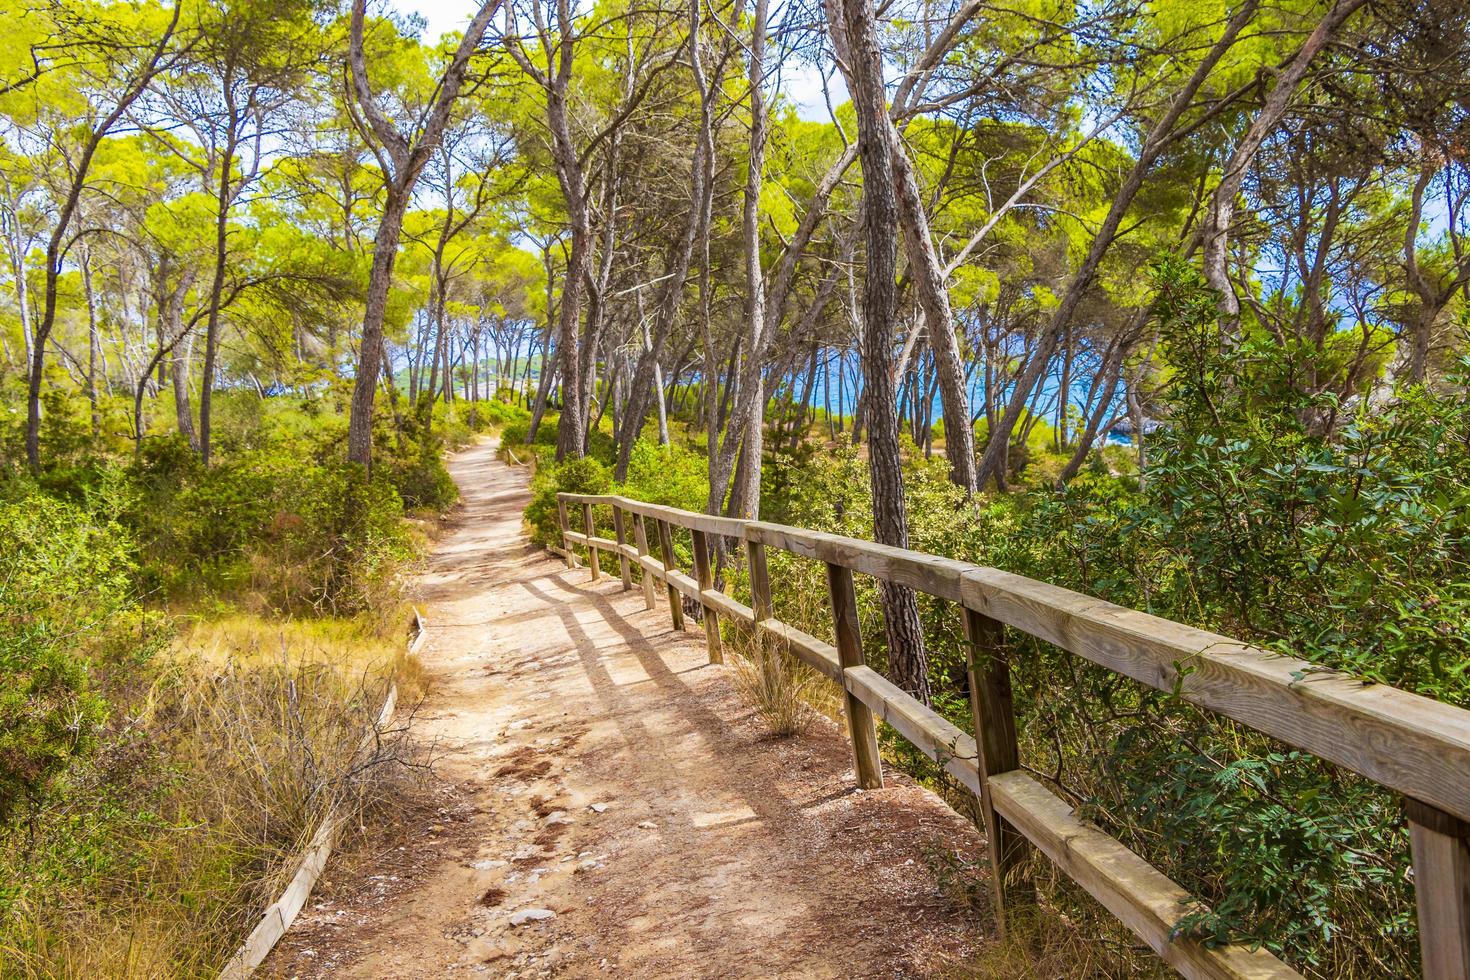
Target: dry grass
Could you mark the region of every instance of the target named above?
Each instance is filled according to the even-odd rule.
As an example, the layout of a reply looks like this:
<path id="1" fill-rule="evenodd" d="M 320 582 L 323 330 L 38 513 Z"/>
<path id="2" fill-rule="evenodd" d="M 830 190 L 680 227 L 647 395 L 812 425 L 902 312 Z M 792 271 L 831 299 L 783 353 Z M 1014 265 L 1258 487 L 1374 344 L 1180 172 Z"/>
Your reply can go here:
<path id="1" fill-rule="evenodd" d="M 383 630 L 373 619 L 271 619 L 244 613 L 236 613 L 197 620 L 183 630 L 171 649 L 181 662 L 202 664 L 208 668 L 254 669 L 286 662 L 326 667 L 345 678 L 391 678 L 398 684 L 400 701 L 411 704 L 420 700 L 427 687 L 426 675 L 419 661 L 406 653 L 407 636 L 400 632 Z M 407 614 L 395 618 L 400 626 Z"/>
<path id="2" fill-rule="evenodd" d="M 427 757 L 407 736 L 406 723 L 423 689 L 423 668 L 405 654 L 405 637 L 384 638 L 359 623 L 321 620 L 270 622 L 243 614 L 195 623 L 145 671 L 148 682 L 112 687 L 113 717 L 99 753 L 38 813 L 25 838 L 0 843 L 0 977 L 157 978 L 212 975 L 295 870 L 296 857 L 331 806 L 346 806 L 353 815 L 340 846 L 350 858 L 355 830 L 366 824 L 381 828 L 403 818 L 426 789 Z M 400 686 L 399 714 L 380 730 L 374 722 L 391 682 Z"/>
<path id="3" fill-rule="evenodd" d="M 993 935 L 977 952 L 951 974 L 965 980 L 1161 980 L 1176 974 L 1053 865 L 1038 856 L 1025 869 L 1036 888 L 1036 902 L 1027 905 L 1013 896 L 1008 907 L 1004 935 L 995 934 L 990 864 L 986 857 L 975 863 L 932 844 L 925 849 L 925 864 L 935 879 L 936 890 L 958 906 L 975 912 Z"/>
<path id="4" fill-rule="evenodd" d="M 1162 980 L 1175 974 L 1147 950 L 1120 936 L 1091 934 L 1055 908 L 1039 907 L 1025 912 L 1012 912 L 1006 936 L 989 943 L 954 975 L 965 980 L 1131 980 Z"/>
<path id="5" fill-rule="evenodd" d="M 815 705 L 828 696 L 827 680 L 759 634 L 740 630 L 727 648 L 733 655 L 731 659 L 736 690 L 752 704 L 773 735 L 784 737 L 799 735 L 810 726 Z"/>

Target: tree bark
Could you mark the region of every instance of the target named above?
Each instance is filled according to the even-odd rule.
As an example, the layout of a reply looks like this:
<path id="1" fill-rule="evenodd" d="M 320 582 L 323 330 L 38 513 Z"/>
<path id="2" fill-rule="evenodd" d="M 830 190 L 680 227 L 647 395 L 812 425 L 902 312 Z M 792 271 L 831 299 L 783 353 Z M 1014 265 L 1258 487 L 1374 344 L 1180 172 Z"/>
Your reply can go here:
<path id="1" fill-rule="evenodd" d="M 383 323 L 404 215 L 418 177 L 442 138 L 452 104 L 458 96 L 468 70 L 469 61 L 500 1 L 486 0 L 469 23 L 419 129 L 409 137 L 399 131 L 378 106 L 368 81 L 364 47 L 365 0 L 352 0 L 348 56 L 352 95 L 365 120 L 364 131 L 373 133 L 378 145 L 373 148 L 383 166 L 387 194 L 384 209 L 374 240 L 374 251 L 354 382 L 347 446 L 347 459 L 371 471 L 372 415 L 380 363 L 383 359 Z"/>
<path id="2" fill-rule="evenodd" d="M 180 21 L 183 5 L 176 1 L 169 23 L 149 54 L 148 58 L 109 114 L 90 131 L 69 177 L 69 185 L 47 244 L 42 316 L 33 335 L 27 390 L 27 417 L 25 444 L 28 465 L 32 472 L 39 472 L 41 463 L 39 438 L 41 414 L 40 396 L 45 364 L 45 347 L 57 318 L 58 284 L 69 243 L 67 237 L 96 152 L 102 141 L 164 67 L 164 55 Z"/>
<path id="3" fill-rule="evenodd" d="M 347 452 L 347 460 L 371 469 L 372 417 L 379 367 L 384 360 L 383 325 L 404 215 L 410 198 L 396 187 L 391 187 L 376 234 L 357 363 L 357 370 L 351 402 Z"/>
<path id="4" fill-rule="evenodd" d="M 1276 82 L 1251 127 L 1236 147 L 1217 186 L 1203 224 L 1204 274 L 1206 280 L 1219 294 L 1217 306 L 1226 330 L 1233 333 L 1239 328 L 1239 300 L 1229 279 L 1227 268 L 1228 239 L 1238 197 L 1248 171 L 1266 138 L 1278 125 L 1312 61 L 1348 17 L 1365 4 L 1367 0 L 1337 0 L 1284 68 L 1276 74 Z"/>
<path id="5" fill-rule="evenodd" d="M 892 152 L 875 13 L 869 0 L 826 0 L 828 24 L 836 50 L 849 52 L 845 72 L 857 115 L 859 153 L 863 175 L 862 218 L 866 248 L 866 271 L 863 294 L 863 365 L 866 426 L 869 432 L 869 465 L 876 540 L 903 549 L 909 544 L 892 370 L 892 347 L 895 325 L 898 204 L 896 200 Z M 931 700 L 922 628 L 913 591 L 883 580 L 880 586 L 888 643 L 889 672 L 893 681 L 926 704 Z"/>

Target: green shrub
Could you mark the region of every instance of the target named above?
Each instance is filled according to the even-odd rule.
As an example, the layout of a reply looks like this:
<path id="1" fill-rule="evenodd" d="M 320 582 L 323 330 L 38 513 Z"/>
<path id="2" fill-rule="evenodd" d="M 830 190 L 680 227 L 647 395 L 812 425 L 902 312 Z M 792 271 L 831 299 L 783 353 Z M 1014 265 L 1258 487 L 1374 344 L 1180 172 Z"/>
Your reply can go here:
<path id="1" fill-rule="evenodd" d="M 379 463 L 385 477 L 396 489 L 406 509 L 445 512 L 458 500 L 458 488 L 451 477 L 437 448 L 419 450 L 405 456 L 390 456 Z"/>
<path id="2" fill-rule="evenodd" d="M 500 441 L 503 446 L 518 447 L 524 445 L 530 428 L 530 417 L 528 412 L 525 418 L 518 418 L 507 422 L 501 432 Z M 557 439 L 557 428 L 560 416 L 556 413 L 546 412 L 537 430 L 534 446 L 555 446 Z"/>
<path id="3" fill-rule="evenodd" d="M 560 492 L 598 494 L 610 492 L 612 484 L 611 475 L 607 466 L 588 456 L 568 460 L 561 464 L 550 464 L 539 466 L 531 484 L 532 497 L 524 513 L 525 520 L 531 529 L 532 541 L 542 545 L 560 545 L 559 514 L 555 495 Z"/>
<path id="4" fill-rule="evenodd" d="M 512 404 L 498 399 L 480 403 L 476 406 L 481 424 L 493 428 L 501 428 L 516 423 L 528 422 L 530 415 L 530 411 L 518 404 Z M 521 439 L 525 438 L 523 429 Z"/>
<path id="5" fill-rule="evenodd" d="M 373 480 L 364 481 L 358 468 L 339 462 L 313 463 L 288 450 L 268 449 L 249 451 L 205 469 L 160 440 L 132 473 L 140 495 L 125 517 L 139 538 L 145 584 L 175 595 L 231 594 L 247 589 L 269 608 L 300 613 L 332 612 L 353 614 L 392 605 L 398 567 L 413 555 L 402 521 L 403 503 L 393 480 L 422 480 L 409 486 L 441 503 L 447 491 L 433 482 L 444 469 L 437 460 L 388 458 L 375 468 Z"/>
<path id="6" fill-rule="evenodd" d="M 678 445 L 660 446 L 652 442 L 641 440 L 634 445 L 630 458 L 627 480 L 617 492 L 639 500 L 699 512 L 705 509 L 709 492 L 707 459 L 702 455 Z"/>
<path id="7" fill-rule="evenodd" d="M 4 575 L 0 579 L 0 822 L 4 822 L 24 800 L 37 800 L 54 778 L 95 745 L 96 732 L 105 714 L 105 704 L 92 688 L 89 656 L 101 644 L 115 614 L 128 606 L 132 543 L 117 525 L 95 519 L 79 507 L 33 492 L 13 502 L 0 503 L 0 537 L 5 549 Z"/>

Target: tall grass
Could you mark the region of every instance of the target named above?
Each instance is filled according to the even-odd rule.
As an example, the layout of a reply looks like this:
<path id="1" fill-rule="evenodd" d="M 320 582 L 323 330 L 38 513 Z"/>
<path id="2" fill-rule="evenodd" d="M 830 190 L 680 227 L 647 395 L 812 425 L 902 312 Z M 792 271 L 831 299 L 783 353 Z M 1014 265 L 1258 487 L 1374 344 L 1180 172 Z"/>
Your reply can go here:
<path id="1" fill-rule="evenodd" d="M 272 622 L 234 615 L 194 626 L 146 671 L 134 670 L 108 686 L 113 709 L 97 753 L 11 831 L 0 858 L 0 977 L 196 977 L 216 971 L 294 870 L 294 858 L 330 808 L 339 802 L 357 811 L 348 828 L 393 821 L 422 788 L 427 759 L 399 724 L 373 733 L 376 716 L 390 684 L 398 682 L 403 704 L 411 705 L 423 689 L 422 671 L 397 643 L 350 622 Z"/>
<path id="2" fill-rule="evenodd" d="M 770 732 L 776 737 L 789 737 L 801 734 L 807 730 L 821 705 L 829 710 L 831 699 L 827 680 L 760 633 L 743 629 L 732 630 L 734 640 L 726 646 L 732 655 L 733 681 L 736 690 L 752 704 Z"/>

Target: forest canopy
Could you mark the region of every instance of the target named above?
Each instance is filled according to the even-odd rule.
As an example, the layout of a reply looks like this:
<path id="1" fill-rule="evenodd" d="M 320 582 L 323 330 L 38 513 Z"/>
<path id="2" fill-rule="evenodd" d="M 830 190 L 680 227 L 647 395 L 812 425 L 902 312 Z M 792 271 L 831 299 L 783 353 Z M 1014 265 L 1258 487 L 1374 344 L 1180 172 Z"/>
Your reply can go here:
<path id="1" fill-rule="evenodd" d="M 46 918 L 35 898 L 85 861 L 41 846 L 109 793 L 143 793 L 118 763 L 129 711 L 152 696 L 179 617 L 245 609 L 264 618 L 353 623 L 380 638 L 402 612 L 402 585 L 419 549 L 411 521 L 447 510 L 457 494 L 440 455 L 492 429 L 508 462 L 536 465 L 527 523 L 537 541 L 557 544 L 555 492 L 622 492 L 698 511 L 787 522 L 1002 567 L 1466 707 L 1470 699 L 1470 5 L 1462 0 L 901 0 L 484 0 L 440 38 L 412 13 L 364 0 L 0 0 L 0 629 L 0 840 L 30 839 L 0 894 L 0 921 L 45 975 L 44 934 L 76 932 L 76 920 Z M 1116 686 L 1031 640 L 1015 643 L 1023 750 L 1071 802 L 1214 908 L 1178 925 L 1197 937 L 1262 943 L 1313 976 L 1409 975 L 1419 968 L 1405 824 L 1389 794 L 1157 693 Z M 899 687 L 965 725 L 964 643 L 929 599 L 884 582 L 860 592 L 869 655 Z M 781 618 L 817 630 L 802 595 L 824 587 L 793 566 Z M 216 922 L 177 971 L 213 962 L 241 924 Z M 719 552 L 718 575 L 743 583 L 742 556 Z M 152 835 L 162 782 L 130 833 Z M 198 746 L 221 734 L 201 721 L 176 738 Z"/>

